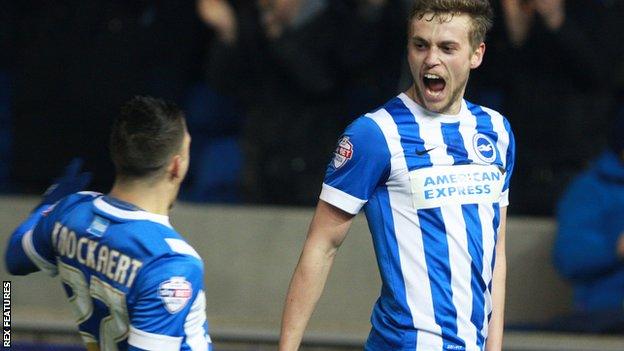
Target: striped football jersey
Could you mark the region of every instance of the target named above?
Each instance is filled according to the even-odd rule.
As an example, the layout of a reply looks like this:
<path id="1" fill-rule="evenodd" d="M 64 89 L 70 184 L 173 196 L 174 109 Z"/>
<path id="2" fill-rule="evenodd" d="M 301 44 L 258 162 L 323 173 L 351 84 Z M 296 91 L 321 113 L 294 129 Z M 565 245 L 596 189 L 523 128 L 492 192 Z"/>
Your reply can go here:
<path id="1" fill-rule="evenodd" d="M 146 212 L 127 203 L 97 193 L 83 192 L 68 196 L 46 212 L 36 226 L 22 237 L 22 247 L 27 255 L 42 271 L 59 276 L 67 294 L 81 337 L 90 350 L 96 347 L 101 351 L 118 350 L 209 350 L 211 344 L 205 310 L 203 262 L 198 254 L 172 227 L 167 216 Z"/>
<path id="2" fill-rule="evenodd" d="M 484 350 L 492 308 L 491 288 L 497 237 L 500 221 L 500 208 L 508 205 L 509 182 L 514 164 L 514 140 L 508 121 L 495 111 L 463 101 L 458 115 L 442 115 L 425 110 L 403 93 L 381 108 L 357 119 L 348 127 L 339 141 L 327 170 L 320 199 L 354 215 L 364 208 L 371 233 L 382 280 L 382 290 L 371 317 L 372 329 L 366 344 L 365 350 Z"/>

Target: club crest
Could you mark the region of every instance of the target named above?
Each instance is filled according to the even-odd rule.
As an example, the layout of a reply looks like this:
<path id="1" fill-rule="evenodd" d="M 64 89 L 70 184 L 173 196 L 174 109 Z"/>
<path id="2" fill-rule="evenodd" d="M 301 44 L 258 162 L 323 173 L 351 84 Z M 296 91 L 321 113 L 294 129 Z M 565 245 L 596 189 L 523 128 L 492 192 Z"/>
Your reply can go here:
<path id="1" fill-rule="evenodd" d="M 473 147 L 476 154 L 481 160 L 487 163 L 493 163 L 496 159 L 496 151 L 494 143 L 490 138 L 483 134 L 479 133 L 473 137 Z"/>

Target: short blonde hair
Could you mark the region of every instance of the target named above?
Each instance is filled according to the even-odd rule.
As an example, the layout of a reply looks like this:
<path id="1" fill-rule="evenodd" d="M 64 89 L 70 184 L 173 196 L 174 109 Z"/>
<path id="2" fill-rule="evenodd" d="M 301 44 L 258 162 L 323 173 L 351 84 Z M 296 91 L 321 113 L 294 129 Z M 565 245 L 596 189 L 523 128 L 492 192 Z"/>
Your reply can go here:
<path id="1" fill-rule="evenodd" d="M 488 0 L 415 0 L 410 12 L 408 24 L 411 28 L 411 23 L 414 18 L 421 20 L 428 14 L 432 14 L 431 18 L 426 18 L 427 22 L 436 18 L 440 21 L 450 21 L 455 15 L 462 14 L 467 14 L 471 19 L 472 23 L 472 27 L 469 32 L 469 40 L 472 47 L 475 47 L 485 40 L 486 34 L 491 28 L 493 23 L 493 10 Z"/>

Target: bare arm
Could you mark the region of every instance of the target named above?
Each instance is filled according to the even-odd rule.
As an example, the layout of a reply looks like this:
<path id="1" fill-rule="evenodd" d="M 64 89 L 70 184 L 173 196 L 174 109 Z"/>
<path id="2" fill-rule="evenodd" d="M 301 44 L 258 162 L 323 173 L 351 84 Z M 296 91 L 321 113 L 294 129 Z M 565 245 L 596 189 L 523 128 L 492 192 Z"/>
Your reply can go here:
<path id="1" fill-rule="evenodd" d="M 507 207 L 503 207 L 500 211 L 501 222 L 496 247 L 496 260 L 493 273 L 492 292 L 492 315 L 489 323 L 488 336 L 486 346 L 486 351 L 498 351 L 502 350 L 503 339 L 504 319 L 505 296 L 506 274 L 505 234 L 506 230 L 506 219 Z"/>
<path id="2" fill-rule="evenodd" d="M 317 206 L 316 211 L 309 228 L 307 238 L 290 284 L 285 303 L 283 314 L 279 347 L 279 351 L 292 351 L 297 350 L 301 342 L 305 328 L 322 292 L 337 250 L 345 238 L 354 216 L 343 211 L 321 200 Z"/>

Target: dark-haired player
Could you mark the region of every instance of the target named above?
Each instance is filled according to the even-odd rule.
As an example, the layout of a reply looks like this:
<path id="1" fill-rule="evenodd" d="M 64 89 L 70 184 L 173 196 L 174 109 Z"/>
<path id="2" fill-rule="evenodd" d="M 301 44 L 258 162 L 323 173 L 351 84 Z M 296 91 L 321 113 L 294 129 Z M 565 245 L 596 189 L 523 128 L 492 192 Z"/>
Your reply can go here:
<path id="1" fill-rule="evenodd" d="M 174 230 L 169 221 L 168 214 L 188 169 L 190 140 L 183 112 L 171 103 L 148 97 L 135 97 L 124 105 L 113 127 L 110 142 L 111 156 L 116 169 L 116 180 L 109 194 L 73 192 L 84 188 L 87 176 L 78 174 L 79 165 L 73 164 L 66 173 L 44 196 L 43 202 L 11 236 L 6 255 L 7 268 L 11 274 L 24 275 L 40 270 L 60 277 L 72 307 L 81 336 L 89 351 L 94 350 L 207 350 L 211 348 L 206 317 L 202 260 L 195 250 Z"/>

